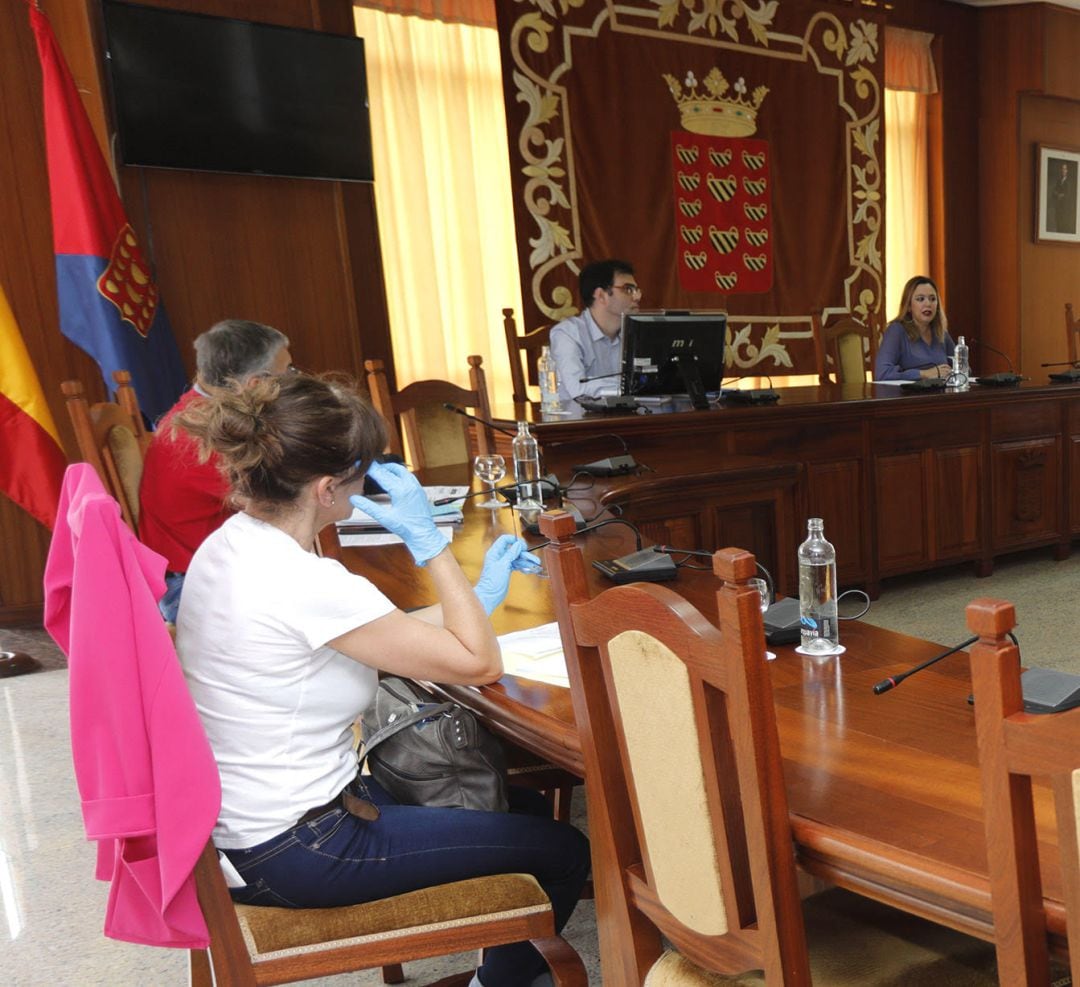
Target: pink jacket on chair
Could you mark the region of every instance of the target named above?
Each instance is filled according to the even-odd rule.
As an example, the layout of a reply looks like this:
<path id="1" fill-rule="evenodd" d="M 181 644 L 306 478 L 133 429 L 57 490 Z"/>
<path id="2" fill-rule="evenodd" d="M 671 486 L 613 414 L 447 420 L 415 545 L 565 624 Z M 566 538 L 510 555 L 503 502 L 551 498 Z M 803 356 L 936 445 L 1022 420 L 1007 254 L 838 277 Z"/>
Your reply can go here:
<path id="1" fill-rule="evenodd" d="M 94 468 L 82 462 L 67 469 L 45 573 L 45 626 L 69 659 L 72 749 L 87 838 L 99 841 L 97 878 L 111 881 L 104 934 L 117 939 L 152 945 L 205 949 L 209 934 L 197 900 L 193 875 L 194 865 L 208 840 L 220 808 L 220 782 L 213 756 L 156 601 L 164 591 L 165 559 L 141 544 L 122 520 L 117 502 L 107 494 Z"/>

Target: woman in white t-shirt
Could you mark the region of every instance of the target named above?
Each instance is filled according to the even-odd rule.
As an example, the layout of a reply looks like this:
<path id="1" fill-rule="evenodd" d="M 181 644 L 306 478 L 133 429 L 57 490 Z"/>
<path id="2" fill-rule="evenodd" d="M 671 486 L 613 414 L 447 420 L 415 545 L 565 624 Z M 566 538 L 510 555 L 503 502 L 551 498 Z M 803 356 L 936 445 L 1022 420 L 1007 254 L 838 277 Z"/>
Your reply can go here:
<path id="1" fill-rule="evenodd" d="M 199 547 L 189 568 L 177 624 L 177 646 L 186 676 L 220 768 L 223 804 L 213 840 L 240 875 L 232 894 L 237 902 L 298 907 L 329 907 L 378 899 L 437 884 L 497 873 L 532 873 L 549 895 L 559 929 L 568 920 L 589 872 L 588 844 L 581 833 L 526 804 L 533 793 L 514 793 L 509 814 L 398 805 L 372 781 L 364 780 L 379 817 L 364 820 L 346 810 L 342 796 L 357 776 L 351 724 L 373 700 L 379 671 L 446 683 L 485 684 L 502 674 L 499 648 L 488 615 L 506 596 L 511 570 L 527 571 L 536 565 L 520 540 L 506 535 L 491 547 L 476 587 L 470 585 L 432 520 L 425 493 L 405 467 L 372 462 L 385 445 L 384 423 L 363 398 L 340 383 L 304 375 L 258 379 L 194 405 L 174 420 L 221 459 L 240 510 Z M 426 566 L 440 604 L 406 615 L 367 580 L 313 551 L 319 529 L 351 514 L 350 498 L 401 537 L 418 565 Z M 489 950 L 473 983 L 485 987 L 509 987 L 546 982 L 546 964 L 529 943 L 516 943 Z M 391 505 L 373 504 L 360 494 L 367 473 L 390 495 Z"/>

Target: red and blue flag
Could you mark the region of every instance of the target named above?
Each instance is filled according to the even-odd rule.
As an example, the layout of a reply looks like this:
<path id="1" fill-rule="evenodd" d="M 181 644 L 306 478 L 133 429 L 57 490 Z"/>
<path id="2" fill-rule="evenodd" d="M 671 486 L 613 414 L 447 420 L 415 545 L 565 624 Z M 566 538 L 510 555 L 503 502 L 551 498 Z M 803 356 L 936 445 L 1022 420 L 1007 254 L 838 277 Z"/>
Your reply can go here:
<path id="1" fill-rule="evenodd" d="M 111 394 L 115 389 L 113 370 L 129 370 L 142 410 L 153 422 L 173 405 L 187 385 L 182 361 L 146 258 L 126 214 L 72 78 L 46 16 L 31 5 L 29 11 L 43 73 L 44 114 L 61 332 L 96 360 Z"/>

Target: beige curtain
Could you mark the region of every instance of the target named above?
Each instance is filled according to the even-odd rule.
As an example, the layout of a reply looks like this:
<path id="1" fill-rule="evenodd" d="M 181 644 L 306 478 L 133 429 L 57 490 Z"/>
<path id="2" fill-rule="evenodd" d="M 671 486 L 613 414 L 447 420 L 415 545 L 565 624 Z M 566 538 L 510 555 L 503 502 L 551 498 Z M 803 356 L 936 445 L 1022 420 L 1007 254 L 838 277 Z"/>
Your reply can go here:
<path id="1" fill-rule="evenodd" d="M 937 92 L 937 81 L 931 50 L 932 34 L 889 27 L 885 32 L 886 262 L 886 314 L 890 320 L 897 312 L 904 284 L 912 276 L 923 273 L 938 278 L 929 268 L 927 93 Z"/>
<path id="2" fill-rule="evenodd" d="M 384 12 L 425 17 L 445 22 L 462 23 L 494 28 L 496 24 L 493 0 L 355 0 L 354 7 L 361 7 Z"/>
<path id="3" fill-rule="evenodd" d="M 359 7 L 355 9 L 356 33 L 365 39 L 375 170 L 375 192 L 395 363 L 400 387 L 417 379 L 442 378 L 467 386 L 467 355 L 482 354 L 493 401 L 512 392 L 500 309 L 509 306 L 521 310 L 498 41 L 495 29 L 389 13 Z"/>

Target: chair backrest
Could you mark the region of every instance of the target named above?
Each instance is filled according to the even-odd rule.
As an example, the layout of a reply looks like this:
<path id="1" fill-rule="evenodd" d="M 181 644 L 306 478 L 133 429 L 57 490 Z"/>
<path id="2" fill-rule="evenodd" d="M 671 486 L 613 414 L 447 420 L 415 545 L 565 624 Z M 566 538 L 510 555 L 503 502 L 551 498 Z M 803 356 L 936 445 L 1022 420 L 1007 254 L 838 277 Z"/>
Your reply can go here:
<path id="1" fill-rule="evenodd" d="M 64 381 L 61 385 L 82 458 L 94 467 L 107 489 L 120 504 L 123 520 L 136 532 L 139 516 L 139 491 L 144 459 L 151 437 L 146 428 L 128 372 L 120 370 L 113 375 L 117 385 L 116 401 L 88 404 L 82 383 L 77 380 Z"/>
<path id="2" fill-rule="evenodd" d="M 1080 346 L 1078 346 L 1078 334 L 1080 334 L 1080 325 L 1074 317 L 1073 307 L 1071 303 L 1065 303 L 1065 324 L 1067 339 L 1067 350 L 1070 362 L 1076 364 L 1080 359 Z"/>
<path id="3" fill-rule="evenodd" d="M 831 374 L 835 372 L 837 383 L 866 382 L 868 372 L 872 372 L 876 351 L 874 333 L 870 327 L 851 318 L 843 318 L 829 326 L 823 326 L 821 317 L 815 313 L 813 317 L 813 326 L 819 379 L 821 383 L 829 383 Z"/>
<path id="4" fill-rule="evenodd" d="M 368 387 L 374 407 L 388 421 L 390 436 L 389 451 L 404 458 L 403 434 L 409 446 L 411 461 L 416 468 L 427 468 L 470 462 L 469 420 L 446 409 L 446 403 L 471 409 L 473 414 L 482 419 L 490 419 L 490 405 L 481 356 L 468 356 L 470 389 L 466 389 L 447 381 L 427 380 L 413 382 L 394 395 L 390 392 L 383 362 L 379 360 L 365 360 Z M 480 453 L 488 453 L 495 448 L 490 428 L 477 424 L 477 444 Z"/>
<path id="5" fill-rule="evenodd" d="M 540 528 L 549 539 L 547 564 L 571 685 L 572 699 L 585 762 L 597 900 L 605 903 L 614 955 L 603 958 L 622 967 L 616 982 L 640 985 L 662 952 L 661 934 L 699 967 L 730 974 L 763 967 L 767 983 L 808 984 L 810 979 L 776 722 L 757 592 L 745 582 L 756 572 L 753 555 L 733 548 L 716 554 L 713 568 L 725 582 L 719 593 L 720 631 L 679 595 L 654 583 L 612 587 L 590 601 L 582 552 L 571 540 L 576 525 L 568 514 L 543 514 Z"/>
<path id="6" fill-rule="evenodd" d="M 550 326 L 546 326 L 518 335 L 513 308 L 503 308 L 503 312 L 505 333 L 509 358 L 514 402 L 526 403 L 529 399 L 526 385 L 539 386 L 537 363 L 543 346 L 548 345 L 550 337 Z"/>
<path id="7" fill-rule="evenodd" d="M 1057 835 L 1073 983 L 1080 983 L 1080 853 L 1077 834 L 1080 823 L 1080 709 L 1045 716 L 1024 713 L 1018 650 L 1006 636 L 1016 623 L 1013 604 L 982 597 L 967 605 L 967 624 L 980 638 L 970 651 L 978 744 L 998 971 L 1001 984 L 1046 984 L 1050 982 L 1048 932 L 1040 873 L 1039 836 L 1033 801 L 1032 776 L 1050 779 L 1057 818 Z"/>

